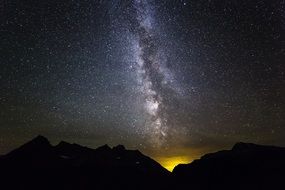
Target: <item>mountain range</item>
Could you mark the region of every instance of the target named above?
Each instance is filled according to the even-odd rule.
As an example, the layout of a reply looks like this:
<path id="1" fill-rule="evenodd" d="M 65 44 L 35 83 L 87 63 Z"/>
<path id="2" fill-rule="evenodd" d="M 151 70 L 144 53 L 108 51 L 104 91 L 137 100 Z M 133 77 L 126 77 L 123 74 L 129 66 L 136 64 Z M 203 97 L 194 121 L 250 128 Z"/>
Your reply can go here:
<path id="1" fill-rule="evenodd" d="M 196 190 L 217 189 L 221 190 L 230 189 L 238 190 L 239 189 L 285 189 L 284 183 L 285 177 L 285 148 L 272 146 L 266 146 L 247 143 L 236 143 L 231 150 L 225 150 L 214 153 L 207 154 L 189 164 L 181 164 L 175 167 L 173 172 L 169 172 L 154 160 L 137 150 L 127 150 L 123 145 L 119 145 L 112 148 L 107 145 L 102 146 L 96 149 L 89 148 L 75 144 L 71 144 L 63 141 L 53 147 L 48 140 L 44 136 L 39 136 L 7 154 L 0 157 L 0 189 L 64 189 L 79 190 L 104 189 L 108 190 L 129 189 L 192 189 Z"/>

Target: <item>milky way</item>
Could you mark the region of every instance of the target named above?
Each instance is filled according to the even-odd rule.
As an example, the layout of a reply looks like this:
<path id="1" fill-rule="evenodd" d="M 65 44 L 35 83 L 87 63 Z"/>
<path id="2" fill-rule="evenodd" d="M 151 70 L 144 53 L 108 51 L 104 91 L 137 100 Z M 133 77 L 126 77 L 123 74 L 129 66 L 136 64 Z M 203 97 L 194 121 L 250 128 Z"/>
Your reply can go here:
<path id="1" fill-rule="evenodd" d="M 134 31 L 136 36 L 134 44 L 135 44 L 135 61 L 137 70 L 136 70 L 138 79 L 145 101 L 143 105 L 148 115 L 145 122 L 144 128 L 145 128 L 144 132 L 151 136 L 150 140 L 154 146 L 160 146 L 166 140 L 169 126 L 167 118 L 166 106 L 164 99 L 166 94 L 164 92 L 169 88 L 168 83 L 170 83 L 169 72 L 165 66 L 165 61 L 162 48 L 158 46 L 158 43 L 156 38 L 155 29 L 157 30 L 154 25 L 155 19 L 155 12 L 148 1 L 135 0 L 134 5 L 136 12 L 136 27 Z"/>

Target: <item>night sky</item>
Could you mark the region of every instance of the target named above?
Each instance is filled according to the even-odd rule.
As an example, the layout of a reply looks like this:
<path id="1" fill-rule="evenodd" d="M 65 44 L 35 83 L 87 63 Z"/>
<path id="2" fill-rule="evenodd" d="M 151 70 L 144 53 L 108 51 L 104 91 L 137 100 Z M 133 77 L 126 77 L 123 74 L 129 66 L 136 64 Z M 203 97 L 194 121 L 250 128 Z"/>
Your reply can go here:
<path id="1" fill-rule="evenodd" d="M 187 0 L 160 1 L 148 0 L 47 0 L 43 1 L 29 0 L 0 0 L 0 154 L 4 154 L 39 134 L 46 136 L 54 144 L 64 140 L 95 148 L 104 144 L 114 145 L 122 144 L 131 149 L 137 149 L 154 158 L 169 169 L 179 162 L 189 162 L 208 152 L 230 147 L 236 142 L 240 141 L 285 146 L 285 0 Z"/>

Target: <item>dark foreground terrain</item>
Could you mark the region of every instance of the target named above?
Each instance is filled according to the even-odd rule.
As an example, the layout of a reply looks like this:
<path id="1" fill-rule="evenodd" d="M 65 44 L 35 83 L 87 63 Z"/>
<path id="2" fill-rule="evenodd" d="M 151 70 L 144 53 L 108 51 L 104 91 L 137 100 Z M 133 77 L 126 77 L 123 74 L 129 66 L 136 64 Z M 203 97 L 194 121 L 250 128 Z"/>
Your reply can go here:
<path id="1" fill-rule="evenodd" d="M 192 189 L 196 190 L 217 189 L 221 190 L 240 189 L 285 189 L 285 148 L 266 146 L 244 143 L 238 143 L 230 150 L 221 151 L 205 155 L 200 159 L 188 164 L 183 164 L 179 165 L 170 173 L 158 163 L 137 150 L 127 150 L 121 145 L 111 148 L 105 145 L 96 149 L 92 149 L 75 144 L 70 144 L 66 142 L 62 142 L 53 147 L 44 136 L 39 136 L 6 155 L 0 157 L 0 189 L 75 189 L 81 190 L 98 189 L 166 189 Z"/>

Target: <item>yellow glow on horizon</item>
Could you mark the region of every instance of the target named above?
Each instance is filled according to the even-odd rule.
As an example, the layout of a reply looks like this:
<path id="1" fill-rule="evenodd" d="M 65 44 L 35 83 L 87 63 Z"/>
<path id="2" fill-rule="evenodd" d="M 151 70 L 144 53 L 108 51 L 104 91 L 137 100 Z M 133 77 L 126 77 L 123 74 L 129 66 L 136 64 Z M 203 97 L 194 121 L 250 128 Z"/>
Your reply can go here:
<path id="1" fill-rule="evenodd" d="M 170 171 L 172 171 L 176 165 L 177 166 L 179 164 L 187 164 L 193 161 L 193 159 L 187 156 L 176 156 L 174 157 L 160 157 L 156 159 L 163 167 Z"/>

